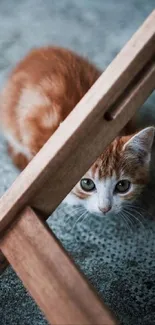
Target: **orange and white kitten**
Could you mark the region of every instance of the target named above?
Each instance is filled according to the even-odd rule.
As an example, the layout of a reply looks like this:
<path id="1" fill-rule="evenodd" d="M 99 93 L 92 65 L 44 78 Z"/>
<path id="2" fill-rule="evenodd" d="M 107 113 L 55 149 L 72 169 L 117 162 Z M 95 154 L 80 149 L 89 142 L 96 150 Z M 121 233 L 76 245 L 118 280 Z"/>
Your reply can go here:
<path id="1" fill-rule="evenodd" d="M 151 154 L 151 148 L 153 143 L 155 128 L 153 127 L 148 127 L 133 135 L 117 137 L 104 151 L 103 153 L 96 161 L 89 170 L 68 195 L 63 202 L 73 205 L 82 205 L 90 212 L 96 214 L 106 214 L 110 212 L 117 213 L 130 204 L 137 199 L 147 184 L 149 179 L 149 169 Z"/>
<path id="2" fill-rule="evenodd" d="M 5 87 L 1 95 L 1 122 L 3 131 L 8 143 L 9 152 L 16 166 L 23 169 L 45 143 L 97 79 L 101 73 L 95 66 L 80 56 L 66 49 L 50 47 L 46 47 L 31 51 L 17 66 L 11 74 Z M 148 128 L 133 136 L 125 136 L 116 138 L 113 143 L 109 146 L 67 197 L 64 200 L 71 204 L 82 204 L 91 212 L 106 214 L 109 210 L 118 211 L 123 203 L 136 197 L 138 193 L 142 190 L 147 181 L 151 148 L 154 134 L 154 128 Z M 129 129 L 125 128 L 124 133 Z"/>

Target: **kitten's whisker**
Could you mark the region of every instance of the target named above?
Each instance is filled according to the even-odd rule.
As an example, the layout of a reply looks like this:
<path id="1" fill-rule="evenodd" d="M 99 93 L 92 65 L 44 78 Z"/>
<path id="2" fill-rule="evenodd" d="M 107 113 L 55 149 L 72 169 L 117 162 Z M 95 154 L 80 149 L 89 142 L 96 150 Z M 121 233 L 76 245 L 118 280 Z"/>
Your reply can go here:
<path id="1" fill-rule="evenodd" d="M 74 207 L 74 213 L 76 211 L 77 212 L 81 210 L 85 210 L 84 207 L 80 206 L 78 207 Z"/>
<path id="2" fill-rule="evenodd" d="M 81 214 L 83 215 L 80 215 L 79 217 L 74 224 L 71 230 L 73 230 L 77 224 L 82 218 L 82 217 L 86 215 L 84 214 L 87 214 L 87 211 L 83 211 L 85 212 Z"/>
<path id="3" fill-rule="evenodd" d="M 132 215 L 128 213 L 129 211 L 125 208 L 124 207 L 124 212 L 126 217 L 130 222 L 131 225 L 134 226 L 133 220 L 131 218 Z"/>
<path id="4" fill-rule="evenodd" d="M 141 217 L 145 223 L 146 220 L 142 214 L 138 211 L 135 212 L 138 212 Z M 143 222 L 140 221 L 138 217 L 138 220 L 146 231 L 146 227 L 144 223 L 143 225 Z M 151 235 L 152 233 L 153 232 L 151 228 L 149 228 L 151 227 L 147 228 L 147 232 L 148 230 Z M 135 210 L 133 207 L 133 212 Z M 149 216 L 154 217 L 152 215 Z M 135 216 L 132 217 L 137 218 Z M 138 208 L 140 207 L 135 207 Z M 146 210 L 145 212 L 147 212 Z"/>
<path id="5" fill-rule="evenodd" d="M 126 218 L 128 221 L 129 223 L 130 221 L 130 226 L 133 232 L 134 226 L 134 225 L 133 221 L 132 221 L 130 216 L 126 214 L 125 213 Z"/>
<path id="6" fill-rule="evenodd" d="M 149 215 L 151 219 L 153 216 L 148 212 L 146 212 L 148 211 L 140 208 L 141 207 L 135 206 L 130 206 L 130 209 L 140 216 L 140 220 L 141 218 L 145 224 L 146 218 L 146 214 L 148 217 Z M 145 213 L 145 217 L 143 214 L 141 213 Z"/>
<path id="7" fill-rule="evenodd" d="M 143 222 L 141 221 L 141 222 L 144 228 L 146 229 L 146 225 L 144 224 L 146 220 L 143 215 L 138 211 L 137 212 L 140 215 L 140 218 L 142 218 Z M 152 229 L 149 228 L 149 231 L 152 234 Z M 138 219 L 140 223 L 140 220 Z M 152 217 L 151 215 L 150 216 Z M 144 222 L 144 223 L 143 222 Z"/>
<path id="8" fill-rule="evenodd" d="M 135 208 L 135 210 L 133 207 L 132 211 L 133 211 L 140 216 L 140 219 L 141 217 L 144 222 L 145 220 L 145 219 L 143 215 L 141 215 L 143 214 L 139 212 L 138 209 Z"/>
<path id="9" fill-rule="evenodd" d="M 89 216 L 89 213 L 86 211 L 87 212 L 85 216 L 83 217 L 82 222 Z"/>
<path id="10" fill-rule="evenodd" d="M 144 228 L 145 228 L 144 224 L 137 218 L 136 218 L 134 214 L 131 214 L 127 209 L 126 212 L 128 215 L 129 217 L 130 215 L 132 219 L 133 218 L 137 221 L 138 221 L 139 224 Z M 131 220 L 131 219 L 130 218 L 130 220 Z"/>
<path id="11" fill-rule="evenodd" d="M 83 212 L 85 209 L 82 207 L 78 207 L 78 208 L 72 211 L 77 212 L 73 214 L 68 216 L 69 217 L 64 220 L 66 221 L 67 223 L 70 219 L 75 217 L 77 213 L 77 216 L 79 212 Z"/>
<path id="12" fill-rule="evenodd" d="M 132 204 L 126 204 L 126 207 L 129 207 L 133 209 L 133 208 L 136 209 L 143 211 L 144 211 L 146 214 L 147 210 L 138 205 Z"/>
<path id="13" fill-rule="evenodd" d="M 124 213 L 120 213 L 120 215 L 123 219 L 123 221 L 124 221 L 126 226 L 129 231 L 131 230 L 130 224 L 128 223 L 128 219 L 127 221 L 125 215 L 122 214 Z"/>
<path id="14" fill-rule="evenodd" d="M 127 205 L 129 206 L 126 205 L 125 208 L 129 213 L 129 209 L 128 211 L 127 208 L 128 207 L 130 207 L 128 208 L 132 210 L 139 213 L 140 215 L 139 209 L 140 208 L 132 205 Z M 142 213 L 141 216 L 143 217 Z"/>
<path id="15" fill-rule="evenodd" d="M 132 231 L 135 229 L 135 224 L 133 219 L 134 219 L 132 214 L 130 214 L 128 210 L 124 209 L 125 215 L 128 221 L 130 221 L 130 223 Z"/>
<path id="16" fill-rule="evenodd" d="M 126 207 L 130 207 L 130 208 L 134 209 L 139 212 L 139 211 L 143 212 L 151 217 L 153 217 L 153 215 L 151 214 L 145 209 L 138 205 L 132 204 L 133 203 L 129 204 L 130 203 L 126 204 Z M 144 219 L 145 220 L 144 216 L 142 216 Z"/>
<path id="17" fill-rule="evenodd" d="M 71 219 L 75 216 L 74 215 L 70 215 L 69 217 L 65 219 L 66 223 Z"/>

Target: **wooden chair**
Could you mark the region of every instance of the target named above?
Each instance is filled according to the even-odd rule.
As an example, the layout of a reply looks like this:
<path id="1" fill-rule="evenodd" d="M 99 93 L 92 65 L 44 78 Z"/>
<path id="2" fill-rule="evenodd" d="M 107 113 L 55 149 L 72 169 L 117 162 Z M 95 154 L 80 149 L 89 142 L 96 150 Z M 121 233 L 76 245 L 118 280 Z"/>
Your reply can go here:
<path id="1" fill-rule="evenodd" d="M 4 255 L 14 269 L 32 296 L 45 314 L 50 324 L 65 325 L 110 325 L 118 323 L 100 299 L 97 294 L 69 257 L 44 221 L 57 206 L 105 148 L 115 137 L 155 88 L 155 12 L 154 10 L 141 27 L 114 60 L 59 128 L 28 166 L 20 175 L 0 200 L 0 228 L 1 268 L 5 268 L 6 262 Z M 78 170 L 74 166 L 78 164 Z"/>

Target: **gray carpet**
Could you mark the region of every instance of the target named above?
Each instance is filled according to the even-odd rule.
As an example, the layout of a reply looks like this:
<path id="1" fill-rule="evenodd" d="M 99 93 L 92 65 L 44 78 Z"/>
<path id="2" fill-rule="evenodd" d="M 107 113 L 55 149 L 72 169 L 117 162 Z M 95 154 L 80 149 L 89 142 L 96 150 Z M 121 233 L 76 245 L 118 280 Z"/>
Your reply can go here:
<path id="1" fill-rule="evenodd" d="M 139 210 L 143 215 L 135 214 L 137 220 L 128 220 L 128 224 L 121 218 L 114 216 L 110 218 L 99 219 L 91 215 L 77 221 L 80 215 L 77 211 L 60 206 L 49 221 L 50 226 L 91 282 L 97 289 L 104 300 L 114 312 L 122 325 L 155 325 L 155 223 L 150 215 L 155 215 L 154 197 L 155 177 L 152 169 L 150 183 L 139 204 L 146 211 Z M 63 0 L 59 1 L 29 0 L 0 0 L 0 85 L 2 85 L 9 71 L 22 56 L 32 47 L 48 44 L 56 44 L 71 48 L 82 54 L 86 55 L 102 68 L 106 67 L 151 11 L 155 5 L 154 0 L 117 0 L 93 0 Z M 0 325 L 43 325 L 47 324 L 43 316 L 25 290 L 10 267 L 0 278 Z M 7 155 L 4 140 L 0 137 L 0 196 L 8 188 L 18 174 Z M 150 98 L 141 111 L 142 120 L 148 120 L 155 121 L 155 114 L 152 109 L 155 102 L 155 96 Z"/>

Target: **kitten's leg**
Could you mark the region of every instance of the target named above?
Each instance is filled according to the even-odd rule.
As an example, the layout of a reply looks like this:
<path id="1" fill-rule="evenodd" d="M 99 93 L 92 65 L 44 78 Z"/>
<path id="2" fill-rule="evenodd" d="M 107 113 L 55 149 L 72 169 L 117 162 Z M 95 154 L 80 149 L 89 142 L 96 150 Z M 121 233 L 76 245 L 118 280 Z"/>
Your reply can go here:
<path id="1" fill-rule="evenodd" d="M 18 169 L 22 170 L 28 165 L 29 161 L 29 160 L 23 153 L 19 152 L 17 152 L 9 143 L 8 146 L 8 152 L 11 157 L 14 164 Z"/>

